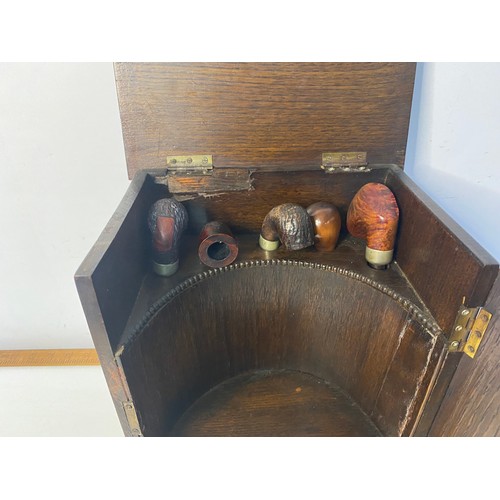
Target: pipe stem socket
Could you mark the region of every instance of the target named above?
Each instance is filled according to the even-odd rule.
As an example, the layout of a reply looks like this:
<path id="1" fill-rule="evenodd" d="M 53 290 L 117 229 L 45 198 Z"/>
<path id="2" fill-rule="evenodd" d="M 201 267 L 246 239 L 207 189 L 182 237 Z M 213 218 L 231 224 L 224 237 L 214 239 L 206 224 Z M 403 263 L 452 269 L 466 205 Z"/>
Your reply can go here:
<path id="1" fill-rule="evenodd" d="M 157 262 L 153 261 L 153 269 L 156 274 L 163 277 L 167 277 L 171 276 L 176 273 L 179 267 L 179 262 L 178 260 L 174 262 L 169 264 L 161 264 Z"/>
<path id="2" fill-rule="evenodd" d="M 278 248 L 280 243 L 279 240 L 275 241 L 266 240 L 262 235 L 260 235 L 259 240 L 259 245 L 263 250 L 268 251 L 274 251 Z"/>
<path id="3" fill-rule="evenodd" d="M 394 251 L 393 249 L 385 251 L 372 249 L 367 246 L 365 252 L 365 256 L 366 260 L 370 266 L 376 269 L 382 269 L 386 268 L 388 264 L 392 261 Z"/>

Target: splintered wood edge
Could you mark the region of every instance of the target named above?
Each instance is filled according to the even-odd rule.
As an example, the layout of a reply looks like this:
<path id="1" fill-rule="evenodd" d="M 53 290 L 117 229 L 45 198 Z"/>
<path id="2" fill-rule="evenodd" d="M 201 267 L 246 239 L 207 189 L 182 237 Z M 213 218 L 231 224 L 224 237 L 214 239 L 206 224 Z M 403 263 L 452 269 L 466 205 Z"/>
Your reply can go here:
<path id="1" fill-rule="evenodd" d="M 98 366 L 100 363 L 95 349 L 41 349 L 37 350 L 0 350 L 0 367 L 19 367 L 42 366 Z"/>

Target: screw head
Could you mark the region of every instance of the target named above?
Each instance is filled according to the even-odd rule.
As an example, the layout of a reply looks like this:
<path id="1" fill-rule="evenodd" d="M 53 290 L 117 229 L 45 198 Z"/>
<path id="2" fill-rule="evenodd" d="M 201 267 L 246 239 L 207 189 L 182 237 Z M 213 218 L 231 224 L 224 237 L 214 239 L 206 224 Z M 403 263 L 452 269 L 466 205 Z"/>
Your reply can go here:
<path id="1" fill-rule="evenodd" d="M 464 328 L 460 325 L 458 325 L 455 327 L 455 331 L 460 331 Z"/>
<path id="2" fill-rule="evenodd" d="M 482 337 L 482 333 L 478 330 L 476 330 L 475 333 L 476 337 L 480 338 Z"/>
<path id="3" fill-rule="evenodd" d="M 190 158 L 186 158 L 188 159 L 186 160 L 188 164 L 192 163 L 193 159 L 192 161 L 192 158 L 188 157 Z"/>
<path id="4" fill-rule="evenodd" d="M 474 347 L 469 345 L 468 348 L 469 352 L 474 353 L 475 351 Z"/>
<path id="5" fill-rule="evenodd" d="M 458 348 L 459 344 L 459 342 L 457 341 L 452 341 L 454 342 L 450 342 L 452 343 L 450 344 L 452 348 Z"/>
<path id="6" fill-rule="evenodd" d="M 207 164 L 208 163 L 208 159 L 205 155 L 205 157 L 203 157 L 202 162 L 203 164 Z"/>
<path id="7" fill-rule="evenodd" d="M 484 322 L 487 322 L 489 318 L 486 314 L 482 314 L 481 316 L 481 320 Z"/>
<path id="8" fill-rule="evenodd" d="M 461 315 L 465 316 L 469 315 L 470 311 L 468 309 L 464 309 L 463 311 L 462 309 Z"/>

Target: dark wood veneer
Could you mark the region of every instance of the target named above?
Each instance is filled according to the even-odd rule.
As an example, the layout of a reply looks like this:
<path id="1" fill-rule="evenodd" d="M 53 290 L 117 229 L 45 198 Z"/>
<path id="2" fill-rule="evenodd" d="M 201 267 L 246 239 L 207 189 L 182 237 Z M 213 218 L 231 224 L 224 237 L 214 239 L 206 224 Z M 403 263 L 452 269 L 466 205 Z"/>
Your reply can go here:
<path id="1" fill-rule="evenodd" d="M 133 403 L 143 435 L 197 434 L 282 435 L 496 435 L 500 434 L 498 390 L 499 301 L 498 264 L 402 172 L 415 68 L 413 63 L 118 63 L 115 68 L 129 176 L 134 178 L 124 199 L 76 274 L 77 286 L 93 338 L 125 435 L 135 434 L 122 404 Z M 343 226 L 334 252 L 319 252 L 313 247 L 294 252 L 266 252 L 257 245 L 264 216 L 275 206 L 293 202 L 305 208 L 320 200 L 337 206 Z M 369 268 L 364 259 L 365 242 L 346 233 L 346 212 L 357 190 L 369 182 L 385 184 L 395 195 L 400 212 L 393 263 L 385 271 Z M 166 279 L 155 275 L 151 268 L 151 235 L 147 227 L 147 211 L 156 200 L 172 194 L 186 206 L 190 223 L 181 240 L 179 271 Z M 461 302 L 469 306 L 486 305 L 495 317 L 475 360 L 447 351 L 446 342 Z M 238 242 L 239 253 L 231 268 L 209 269 L 200 262 L 197 252 L 201 228 L 213 219 L 228 224 Z M 166 175 L 166 155 L 213 154 L 215 171 L 205 176 Z M 322 153 L 367 151 L 369 164 L 363 172 L 350 171 L 328 174 L 320 169 Z M 247 417 L 252 411 L 260 421 Z"/>
<path id="2" fill-rule="evenodd" d="M 409 433 L 423 400 L 417 393 L 423 377 L 432 377 L 437 364 L 431 361 L 440 354 L 432 354 L 437 337 L 410 317 L 409 311 L 390 296 L 361 281 L 337 272 L 299 265 L 269 264 L 247 266 L 212 274 L 188 287 L 168 300 L 126 343 L 121 353 L 121 359 L 133 399 L 141 410 L 140 418 L 145 433 L 149 435 L 165 435 L 171 433 L 173 427 L 184 412 L 209 390 L 228 379 L 252 370 L 293 370 L 311 374 L 340 387 L 373 419 L 377 419 L 383 434 L 398 435 Z M 401 365 L 408 375 L 402 387 L 401 382 Z M 407 349 L 406 342 L 421 346 L 420 350 Z M 401 389 L 408 391 L 405 397 L 399 397 Z M 401 342 L 401 335 L 410 339 Z"/>
<path id="3" fill-rule="evenodd" d="M 129 177 L 139 170 L 165 167 L 167 155 L 213 154 L 216 167 L 264 165 L 285 169 L 291 165 L 321 165 L 321 153 L 331 151 L 367 151 L 370 163 L 393 163 L 403 166 L 415 70 L 415 63 L 116 63 L 115 70 Z"/>
<path id="4" fill-rule="evenodd" d="M 351 398 L 337 387 L 313 376 L 300 372 L 281 370 L 262 370 L 254 372 L 249 372 L 228 380 L 217 386 L 206 394 L 184 413 L 174 428 L 172 434 L 178 436 L 290 436 L 329 436 L 342 437 L 365 436 L 380 436 L 380 432 L 369 418 L 356 404 Z"/>
<path id="5" fill-rule="evenodd" d="M 403 173 L 395 169 L 389 169 L 387 173 L 386 184 L 395 194 L 400 211 L 399 232 L 396 257 L 399 265 L 445 332 L 449 332 L 454 323 L 457 311 L 463 300 L 467 306 L 473 307 L 484 304 L 498 271 L 498 262 L 459 226 Z"/>
<path id="6" fill-rule="evenodd" d="M 434 421 L 430 432 L 430 436 L 464 436 L 468 437 L 481 436 L 500 436 L 500 372 L 499 368 L 500 350 L 500 280 L 498 276 L 485 304 L 486 309 L 494 315 L 480 348 L 474 359 L 456 354 L 449 354 L 456 359 L 458 367 L 442 403 L 439 413 Z"/>
<path id="7" fill-rule="evenodd" d="M 140 173 L 135 178 L 123 202 L 77 273 L 77 284 L 103 368 L 126 433 L 130 431 L 121 404 L 133 398 L 145 435 L 167 435 L 180 417 L 202 394 L 229 378 L 252 369 L 291 369 L 310 373 L 340 387 L 354 399 L 385 435 L 425 434 L 433 422 L 456 368 L 450 355 L 443 364 L 445 337 L 429 335 L 407 318 L 403 309 L 387 310 L 390 300 L 378 291 L 368 300 L 360 282 L 342 284 L 345 302 L 333 312 L 321 309 L 331 302 L 332 275 L 303 268 L 299 280 L 293 271 L 277 278 L 271 268 L 255 278 L 243 278 L 244 270 L 226 274 L 219 288 L 209 289 L 201 296 L 179 301 L 166 317 L 158 332 L 165 331 L 162 343 L 145 329 L 138 337 L 136 327 L 154 303 L 185 280 L 207 269 L 197 259 L 199 230 L 207 220 L 222 219 L 233 229 L 241 250 L 235 263 L 255 259 L 289 259 L 344 267 L 395 290 L 430 316 L 431 312 L 445 333 L 456 312 L 447 312 L 473 288 L 479 301 L 495 268 L 494 260 L 472 242 L 420 193 L 414 194 L 410 180 L 393 166 L 381 166 L 364 173 L 327 174 L 319 170 L 289 172 L 286 176 L 268 170 L 253 173 L 254 190 L 233 192 L 209 198 L 192 194 L 184 203 L 190 215 L 190 227 L 181 244 L 179 273 L 167 279 L 152 275 L 149 259 L 150 235 L 146 224 L 150 204 L 169 193 L 166 184 L 154 182 L 165 172 Z M 257 244 L 262 219 L 271 207 L 291 199 L 305 207 L 319 199 L 336 204 L 345 225 L 335 252 L 319 252 L 313 247 L 296 252 L 264 252 Z M 413 213 L 412 219 L 401 217 L 394 263 L 385 272 L 369 268 L 364 260 L 364 242 L 346 235 L 345 218 L 350 201 L 359 188 L 367 182 L 387 182 L 396 197 L 402 213 Z M 441 235 L 441 246 L 447 246 L 460 256 L 460 263 L 445 263 L 443 250 L 442 265 L 414 266 L 414 258 L 427 250 L 424 238 L 414 238 L 416 229 L 430 228 L 431 234 Z M 432 280 L 457 284 L 440 297 L 432 292 Z M 277 332 L 267 339 L 261 334 L 248 344 L 249 334 L 219 337 L 224 332 Z M 308 312 L 303 322 L 292 314 L 295 307 Z M 229 287 L 234 302 L 224 304 L 223 291 Z M 337 339 L 329 348 L 326 334 L 335 329 Z M 192 350 L 200 341 L 198 332 L 204 332 L 205 343 Z M 187 294 L 198 293 L 205 285 L 197 285 Z M 279 278 L 280 288 L 265 288 Z M 372 337 L 384 320 L 384 330 Z M 309 289 L 308 280 L 315 283 L 313 292 Z"/>

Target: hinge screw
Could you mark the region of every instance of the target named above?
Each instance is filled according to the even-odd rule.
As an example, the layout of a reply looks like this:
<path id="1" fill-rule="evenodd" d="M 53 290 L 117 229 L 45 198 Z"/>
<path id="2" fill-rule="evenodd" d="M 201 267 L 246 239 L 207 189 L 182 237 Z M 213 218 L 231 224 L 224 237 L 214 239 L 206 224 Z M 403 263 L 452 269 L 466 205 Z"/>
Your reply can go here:
<path id="1" fill-rule="evenodd" d="M 473 346 L 468 346 L 468 348 L 469 352 L 474 353 L 475 351 L 475 350 Z"/>
<path id="2" fill-rule="evenodd" d="M 207 157 L 203 157 L 202 162 L 203 164 L 207 164 L 208 163 L 208 159 Z"/>
<path id="3" fill-rule="evenodd" d="M 464 309 L 461 313 L 463 316 L 467 316 L 469 314 L 469 310 L 468 309 Z"/>
<path id="4" fill-rule="evenodd" d="M 459 342 L 458 341 L 455 341 L 451 342 L 450 346 L 453 348 L 458 348 L 459 344 Z"/>
<path id="5" fill-rule="evenodd" d="M 477 331 L 476 329 L 475 334 L 478 338 L 481 338 L 482 335 L 480 331 L 478 329 Z"/>
<path id="6" fill-rule="evenodd" d="M 487 322 L 489 319 L 487 315 L 486 314 L 482 314 L 484 315 L 481 315 L 481 319 L 483 322 Z"/>
<path id="7" fill-rule="evenodd" d="M 191 164 L 193 160 L 191 159 L 193 158 L 187 158 L 187 160 L 186 160 L 188 164 Z"/>
<path id="8" fill-rule="evenodd" d="M 458 325 L 455 327 L 455 331 L 457 331 L 457 332 L 462 330 L 464 328 L 460 325 Z"/>

